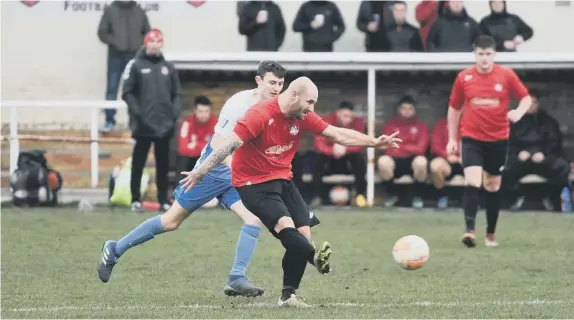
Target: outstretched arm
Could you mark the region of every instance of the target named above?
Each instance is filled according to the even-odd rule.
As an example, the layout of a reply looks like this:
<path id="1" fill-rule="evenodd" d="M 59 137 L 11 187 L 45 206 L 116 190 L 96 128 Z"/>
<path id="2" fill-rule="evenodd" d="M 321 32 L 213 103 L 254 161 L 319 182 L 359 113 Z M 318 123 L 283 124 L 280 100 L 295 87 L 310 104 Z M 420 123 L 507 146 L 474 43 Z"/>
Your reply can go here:
<path id="1" fill-rule="evenodd" d="M 336 143 L 346 146 L 373 147 L 375 146 L 377 139 L 351 129 L 343 128 L 330 125 L 320 134 L 326 138 Z"/>
<path id="2" fill-rule="evenodd" d="M 403 141 L 395 137 L 398 135 L 398 131 L 388 136 L 384 135 L 377 138 L 374 138 L 354 130 L 345 128 L 337 127 L 329 125 L 321 134 L 321 135 L 334 142 L 346 146 L 371 147 L 382 149 L 390 147 L 398 148 L 398 143 Z"/>

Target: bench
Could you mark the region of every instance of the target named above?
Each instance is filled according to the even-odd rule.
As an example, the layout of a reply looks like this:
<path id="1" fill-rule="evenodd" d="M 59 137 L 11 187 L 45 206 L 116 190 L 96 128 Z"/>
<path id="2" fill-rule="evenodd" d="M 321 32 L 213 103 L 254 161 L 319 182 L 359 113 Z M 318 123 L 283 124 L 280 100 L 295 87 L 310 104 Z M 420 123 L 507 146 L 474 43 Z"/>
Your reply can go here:
<path id="1" fill-rule="evenodd" d="M 351 184 L 354 180 L 354 175 L 338 174 L 328 175 L 323 177 L 323 182 L 327 184 Z M 520 180 L 520 183 L 525 184 L 532 184 L 543 183 L 547 180 L 537 175 L 532 174 L 524 177 Z M 464 186 L 464 178 L 462 175 L 458 175 L 448 182 L 445 186 L 458 187 Z M 404 185 L 411 184 L 415 181 L 411 177 L 406 175 L 392 181 L 396 184 Z M 312 181 L 312 174 L 304 174 L 302 177 L 303 182 L 308 183 Z M 380 183 L 381 181 L 380 177 L 376 174 L 374 179 L 375 183 Z M 431 183 L 428 180 L 427 183 Z"/>

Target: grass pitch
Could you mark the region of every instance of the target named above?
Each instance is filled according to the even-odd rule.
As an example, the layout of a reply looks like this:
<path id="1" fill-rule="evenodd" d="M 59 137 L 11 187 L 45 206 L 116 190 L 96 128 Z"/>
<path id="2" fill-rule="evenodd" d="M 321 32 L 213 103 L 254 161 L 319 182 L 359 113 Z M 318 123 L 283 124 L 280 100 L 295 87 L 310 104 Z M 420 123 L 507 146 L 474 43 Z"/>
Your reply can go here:
<path id="1" fill-rule="evenodd" d="M 202 211 L 189 218 L 179 231 L 163 235 L 126 253 L 116 267 L 109 283 L 103 284 L 97 279 L 96 268 L 102 243 L 108 239 L 117 239 L 154 213 L 138 215 L 121 211 L 98 210 L 91 213 L 81 213 L 71 209 L 3 209 L 2 214 L 2 318 L 555 318 L 571 318 L 574 314 L 574 216 L 540 213 L 503 214 L 499 223 L 500 248 L 486 249 L 480 234 L 478 248 L 468 250 L 460 242 L 463 221 L 460 211 L 449 213 L 389 211 L 318 211 L 322 224 L 313 229 L 315 241 L 329 240 L 333 246 L 333 273 L 323 277 L 309 266 L 298 294 L 315 307 L 308 310 L 280 309 L 275 306 L 281 287 L 281 268 L 282 246 L 268 233 L 264 231 L 247 274 L 251 280 L 267 289 L 265 295 L 255 300 L 224 297 L 223 290 L 233 258 L 235 244 L 241 223 L 231 212 L 218 210 Z M 430 258 L 423 270 L 403 271 L 392 260 L 391 247 L 397 239 L 408 234 L 416 234 L 426 239 L 431 249 Z M 484 215 L 479 214 L 479 230 L 484 228 Z"/>

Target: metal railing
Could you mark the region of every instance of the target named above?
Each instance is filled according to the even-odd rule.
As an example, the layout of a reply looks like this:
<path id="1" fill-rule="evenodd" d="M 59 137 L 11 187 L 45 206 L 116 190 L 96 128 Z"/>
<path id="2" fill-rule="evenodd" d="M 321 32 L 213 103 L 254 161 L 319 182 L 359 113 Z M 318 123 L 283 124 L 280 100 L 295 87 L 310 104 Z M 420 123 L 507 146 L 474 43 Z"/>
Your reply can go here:
<path id="1" fill-rule="evenodd" d="M 69 108 L 90 110 L 90 160 L 91 188 L 97 188 L 99 179 L 99 144 L 100 140 L 99 133 L 99 120 L 101 109 L 122 109 L 127 107 L 125 103 L 121 100 L 117 101 L 91 101 L 87 100 L 83 101 L 44 101 L 40 100 L 30 101 L 23 100 L 21 101 L 1 101 L 0 107 L 9 109 L 10 127 L 9 141 L 10 147 L 10 174 L 16 170 L 18 158 L 20 151 L 20 137 L 18 133 L 18 122 L 19 124 L 18 110 L 24 108 L 39 108 L 44 109 L 49 108 L 54 109 Z"/>

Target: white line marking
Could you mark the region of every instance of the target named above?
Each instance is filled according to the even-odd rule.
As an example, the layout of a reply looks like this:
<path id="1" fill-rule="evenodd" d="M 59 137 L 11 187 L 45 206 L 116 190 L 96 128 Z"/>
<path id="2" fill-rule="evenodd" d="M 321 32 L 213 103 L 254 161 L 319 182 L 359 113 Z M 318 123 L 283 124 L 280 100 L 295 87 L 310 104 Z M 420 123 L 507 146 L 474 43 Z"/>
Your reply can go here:
<path id="1" fill-rule="evenodd" d="M 550 300 L 534 299 L 536 300 L 514 301 L 495 301 L 473 302 L 440 302 L 424 301 L 405 303 L 377 304 L 370 304 L 346 302 L 319 304 L 313 305 L 319 307 L 355 307 L 378 308 L 391 308 L 402 307 L 406 308 L 419 307 L 444 307 L 451 308 L 485 306 L 526 306 L 549 305 L 570 305 L 574 304 L 574 300 Z M 91 307 L 75 306 L 33 307 L 8 309 L 9 312 L 55 312 L 69 310 L 89 310 L 93 311 L 116 310 L 167 310 L 176 308 L 185 309 L 224 309 L 230 307 L 225 305 L 213 305 L 191 304 L 189 305 L 172 306 L 162 305 L 141 305 L 119 306 L 95 306 Z M 233 304 L 233 308 L 273 308 L 278 307 L 274 304 L 264 303 Z"/>

